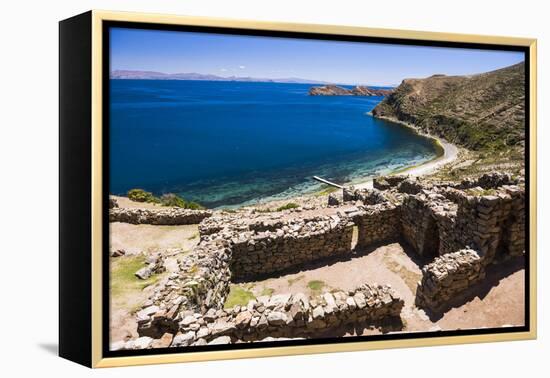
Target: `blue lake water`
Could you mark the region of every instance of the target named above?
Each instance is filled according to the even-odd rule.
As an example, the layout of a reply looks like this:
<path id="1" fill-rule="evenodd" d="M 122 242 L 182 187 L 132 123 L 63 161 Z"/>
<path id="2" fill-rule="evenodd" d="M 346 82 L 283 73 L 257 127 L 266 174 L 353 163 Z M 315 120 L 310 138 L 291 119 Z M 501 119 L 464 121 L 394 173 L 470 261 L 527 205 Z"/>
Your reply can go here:
<path id="1" fill-rule="evenodd" d="M 132 188 L 142 188 L 157 194 L 174 192 L 209 207 L 231 206 L 252 203 L 259 200 L 284 198 L 317 191 L 325 187 L 311 178 L 315 175 L 341 183 L 357 182 L 364 178 L 385 173 L 432 159 L 437 155 L 433 142 L 402 126 L 376 119 L 366 114 L 383 98 L 344 96 L 308 96 L 309 84 L 292 84 L 237 82 L 129 80 L 110 80 L 110 193 L 121 194 Z"/>

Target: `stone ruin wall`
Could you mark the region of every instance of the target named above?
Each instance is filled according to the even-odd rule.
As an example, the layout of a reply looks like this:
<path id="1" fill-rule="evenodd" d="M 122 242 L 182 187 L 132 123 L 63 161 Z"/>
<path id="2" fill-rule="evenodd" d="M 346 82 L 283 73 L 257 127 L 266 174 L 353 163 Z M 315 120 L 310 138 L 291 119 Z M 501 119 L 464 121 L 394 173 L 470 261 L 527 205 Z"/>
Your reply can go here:
<path id="1" fill-rule="evenodd" d="M 332 329 L 352 324 L 374 325 L 381 321 L 399 318 L 404 302 L 389 286 L 377 286 L 364 285 L 348 292 L 340 291 L 309 297 L 302 294 L 285 294 L 269 296 L 263 296 L 251 301 L 245 306 L 236 306 L 231 309 L 210 309 L 204 313 L 183 310 L 171 320 L 171 327 L 166 326 L 166 317 L 147 309 L 142 310 L 143 316 L 149 317 L 150 327 L 138 329 L 140 339 L 117 343 L 113 349 L 140 349 L 152 347 L 173 347 L 224 344 L 242 341 L 249 342 L 278 338 L 314 337 Z"/>
<path id="2" fill-rule="evenodd" d="M 439 256 L 468 247 L 480 252 L 487 264 L 497 260 L 523 255 L 525 248 L 525 195 L 523 190 L 516 186 L 504 186 L 496 189 L 490 195 L 476 195 L 449 188 L 438 193 L 410 195 L 405 196 L 401 210 L 403 237 L 415 250 L 421 256 L 429 255 L 434 244 L 438 245 L 435 256 Z"/>
<path id="3" fill-rule="evenodd" d="M 109 222 L 121 222 L 135 224 L 168 225 L 178 225 L 197 224 L 206 218 L 212 216 L 212 212 L 208 210 L 195 210 L 179 208 L 157 209 L 131 208 L 125 208 L 113 207 L 109 209 Z"/>
<path id="4" fill-rule="evenodd" d="M 418 195 L 405 197 L 402 208 L 403 228 L 403 236 L 420 255 L 427 253 L 426 246 L 433 246 L 434 240 L 438 238 L 437 258 L 423 269 L 423 277 L 417 289 L 417 305 L 437 312 L 445 309 L 445 303 L 458 294 L 481 280 L 485 277 L 485 266 L 525 254 L 525 191 L 514 185 L 505 185 L 491 191 L 491 194 L 479 195 L 450 188 L 446 189 L 436 196 L 440 201 L 430 202 L 429 196 Z"/>
<path id="5" fill-rule="evenodd" d="M 374 190 L 348 191 L 347 200 L 354 201 L 362 198 L 380 203 L 378 189 L 394 191 L 400 198 L 401 203 L 398 207 L 398 236 L 411 246 L 417 254 L 427 259 L 436 259 L 423 269 L 423 277 L 418 287 L 417 298 L 417 305 L 434 311 L 441 310 L 448 300 L 484 278 L 486 265 L 524 254 L 526 245 L 525 232 L 525 192 L 509 174 L 492 173 L 482 176 L 475 180 L 470 179 L 457 183 L 442 183 L 438 185 L 422 185 L 419 181 L 401 176 L 382 178 L 374 181 Z M 389 224 L 381 220 L 373 225 Z"/>
<path id="6" fill-rule="evenodd" d="M 294 222 L 272 231 L 251 231 L 239 234 L 232 246 L 231 270 L 233 279 L 240 280 L 279 273 L 291 268 L 302 266 L 308 263 L 332 257 L 351 253 L 351 247 L 353 231 L 353 224 L 349 222 L 347 218 L 342 218 L 335 216 L 303 221 Z"/>
<path id="7" fill-rule="evenodd" d="M 231 251 L 224 240 L 219 239 L 200 244 L 183 259 L 179 263 L 180 270 L 176 273 L 172 273 L 157 285 L 153 293 L 140 311 L 136 315 L 136 320 L 138 324 L 138 331 L 140 335 L 155 337 L 160 334 L 177 332 L 177 320 L 183 310 L 203 313 L 212 308 L 221 309 L 229 292 L 229 286 L 231 278 L 231 273 L 229 269 L 229 263 L 231 256 Z"/>
<path id="8" fill-rule="evenodd" d="M 465 249 L 455 252 L 446 254 L 437 258 L 431 263 L 423 267 L 422 272 L 422 278 L 418 285 L 416 295 L 415 302 L 416 306 L 430 310 L 434 312 L 442 312 L 447 309 L 450 301 L 469 287 L 479 282 L 485 278 L 485 265 L 482 259 L 475 250 Z"/>
<path id="9" fill-rule="evenodd" d="M 404 197 L 401 212 L 402 237 L 415 251 L 419 255 L 425 258 L 434 257 L 440 255 L 441 243 L 440 232 L 446 228 L 444 224 L 445 216 L 436 217 L 436 211 L 430 206 L 431 204 L 426 198 L 419 195 L 408 195 Z"/>
<path id="10" fill-rule="evenodd" d="M 261 214 L 251 221 L 242 219 L 242 214 L 227 214 L 204 217 L 199 227 L 201 242 L 180 264 L 180 272 L 172 274 L 160 284 L 144 308 L 138 312 L 138 329 L 141 336 L 157 338 L 177 334 L 172 344 L 217 342 L 217 338 L 224 337 L 231 342 L 240 339 L 260 340 L 267 336 L 296 337 L 316 328 L 306 322 L 304 327 L 286 309 L 268 319 L 269 310 L 264 313 L 255 307 L 228 311 L 223 309 L 231 279 L 245 279 L 265 274 L 270 274 L 333 256 L 344 255 L 352 251 L 353 225 L 358 229 L 358 248 L 402 238 L 420 255 L 427 257 L 441 256 L 423 268 L 423 278 L 419 283 L 416 302 L 418 306 L 433 310 L 441 309 L 449 299 L 485 277 L 485 265 L 494 261 L 497 248 L 506 252 L 500 257 L 519 256 L 525 251 L 525 204 L 524 189 L 514 185 L 506 185 L 492 189 L 490 195 L 481 195 L 447 185 L 426 188 L 414 179 L 392 180 L 398 201 L 389 201 L 379 190 L 344 191 L 344 201 L 356 203 L 332 216 L 301 217 L 285 221 L 279 216 Z M 348 317 L 350 309 L 340 309 L 336 320 L 321 319 L 329 328 L 336 324 L 342 324 L 356 318 Z M 199 331 L 205 327 L 210 329 L 209 316 L 215 325 L 221 319 L 228 324 L 228 329 L 221 332 Z M 190 315 L 197 319 L 196 323 L 181 324 L 185 316 L 190 322 Z M 461 185 L 476 188 L 477 181 Z M 307 319 L 314 319 L 312 308 L 307 314 Z M 484 180 L 484 185 L 489 186 L 496 180 Z"/>
<path id="11" fill-rule="evenodd" d="M 185 313 L 192 313 L 199 318 L 207 312 L 217 311 L 221 313 L 232 280 L 249 278 L 263 274 L 271 274 L 285 268 L 290 268 L 351 252 L 353 225 L 349 216 L 340 213 L 340 216 L 319 216 L 297 220 L 283 221 L 277 219 L 244 224 L 235 216 L 233 221 L 208 219 L 201 224 L 201 240 L 195 249 L 180 262 L 180 271 L 172 274 L 159 284 L 143 308 L 137 314 L 139 336 L 157 339 L 166 333 L 175 334 L 180 329 L 178 325 Z M 394 316 L 400 300 L 394 293 L 388 288 L 364 286 L 361 290 L 373 290 L 369 306 L 374 302 L 373 308 L 363 308 L 360 294 L 354 299 L 359 301 L 359 308 L 353 308 L 352 300 L 344 299 L 351 307 L 341 306 L 340 302 L 337 316 L 329 310 L 325 312 L 327 319 L 314 316 L 315 322 L 280 324 L 275 334 L 306 334 L 317 329 L 315 325 L 325 324 L 329 328 L 356 319 L 376 320 L 384 316 Z M 368 206 L 351 213 L 354 219 L 365 225 L 378 223 L 381 218 L 396 218 L 396 207 L 372 208 Z M 262 338 L 274 331 L 273 327 L 263 328 L 263 320 L 257 328 L 247 331 L 247 338 Z M 390 233 L 376 234 L 376 238 L 385 238 L 396 233 L 393 227 Z M 233 339 L 241 334 L 232 334 Z"/>
<path id="12" fill-rule="evenodd" d="M 455 231 L 452 236 L 459 242 L 479 252 L 487 264 L 496 261 L 522 255 L 525 250 L 525 191 L 516 186 L 510 186 L 506 185 L 494 190 L 490 195 L 475 196 L 456 190 L 449 190 L 448 194 L 458 203 L 458 208 L 455 225 Z"/>
<path id="13" fill-rule="evenodd" d="M 349 214 L 352 218 L 358 229 L 358 237 L 356 249 L 364 249 L 382 242 L 386 242 L 398 240 L 401 231 L 400 218 L 400 208 L 388 202 L 383 204 L 367 206 L 355 213 Z"/>

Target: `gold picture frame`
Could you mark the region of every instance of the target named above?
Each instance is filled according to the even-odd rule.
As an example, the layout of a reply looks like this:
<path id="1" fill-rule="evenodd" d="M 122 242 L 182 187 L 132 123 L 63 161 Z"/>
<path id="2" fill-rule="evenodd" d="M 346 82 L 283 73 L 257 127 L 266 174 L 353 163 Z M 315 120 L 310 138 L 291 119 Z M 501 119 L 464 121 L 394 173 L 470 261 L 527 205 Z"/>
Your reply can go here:
<path id="1" fill-rule="evenodd" d="M 69 332 L 74 332 L 75 327 L 89 327 L 91 345 L 89 359 L 71 355 L 67 348 L 72 347 L 70 342 L 60 342 L 60 355 L 92 367 L 106 367 L 260 357 L 411 347 L 535 339 L 537 334 L 536 245 L 537 180 L 536 151 L 536 111 L 537 43 L 535 39 L 401 30 L 329 25 L 283 23 L 153 14 L 101 11 L 95 10 L 83 15 L 86 20 L 79 28 L 89 30 L 89 47 L 90 67 L 89 87 L 85 90 L 91 89 L 89 109 L 90 123 L 90 188 L 91 198 L 88 205 L 91 218 L 89 232 L 90 245 L 82 245 L 82 249 L 89 249 L 89 267 L 72 265 L 72 269 L 88 269 L 91 289 L 89 300 L 90 315 L 83 322 L 90 320 L 91 324 L 75 326 L 69 330 L 62 331 L 61 340 L 70 338 Z M 525 47 L 528 51 L 529 107 L 528 111 L 529 153 L 528 167 L 529 179 L 529 293 L 529 330 L 520 332 L 411 338 L 292 346 L 280 346 L 185 353 L 158 354 L 118 357 L 105 357 L 103 351 L 105 337 L 103 320 L 104 260 L 104 214 L 105 208 L 103 178 L 103 129 L 102 125 L 104 101 L 103 96 L 104 64 L 104 24 L 111 21 L 150 24 L 180 25 L 318 34 L 398 39 L 403 40 L 450 42 Z M 69 278 L 61 278 L 62 293 Z M 68 305 L 61 304 L 60 312 L 66 311 Z M 61 316 L 62 329 L 68 320 Z M 62 47 L 72 45 L 62 40 Z M 61 107 L 67 106 L 62 102 Z"/>

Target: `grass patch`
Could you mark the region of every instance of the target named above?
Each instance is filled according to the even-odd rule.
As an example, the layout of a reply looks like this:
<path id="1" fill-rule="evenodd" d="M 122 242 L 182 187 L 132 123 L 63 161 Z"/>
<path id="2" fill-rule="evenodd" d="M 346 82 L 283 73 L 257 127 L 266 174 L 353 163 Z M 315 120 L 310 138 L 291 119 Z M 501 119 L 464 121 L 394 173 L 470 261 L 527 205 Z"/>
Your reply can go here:
<path id="1" fill-rule="evenodd" d="M 472 188 L 470 189 L 466 189 L 465 191 L 467 194 L 477 196 L 481 196 L 494 195 L 498 193 L 498 191 L 494 189 L 480 189 Z"/>
<path id="2" fill-rule="evenodd" d="M 142 280 L 136 277 L 135 274 L 138 270 L 145 266 L 145 256 L 141 255 L 137 255 L 135 256 L 120 257 L 111 261 L 111 273 L 110 280 L 111 292 L 113 296 L 120 296 L 141 291 L 146 287 L 159 281 L 162 275 L 156 273 L 146 280 Z"/>
<path id="3" fill-rule="evenodd" d="M 274 293 L 274 289 L 268 287 L 264 287 L 261 292 L 260 295 L 261 296 L 270 296 Z"/>
<path id="4" fill-rule="evenodd" d="M 287 280 L 289 286 L 291 286 L 295 283 L 301 280 L 305 277 L 305 275 L 301 275 L 294 278 L 291 278 Z"/>
<path id="5" fill-rule="evenodd" d="M 268 213 L 273 212 L 273 210 L 269 208 L 266 208 L 262 209 L 255 209 L 255 212 L 260 213 Z"/>
<path id="6" fill-rule="evenodd" d="M 335 192 L 339 190 L 338 188 L 331 186 L 329 186 L 329 187 L 320 191 L 315 193 L 315 196 L 319 196 L 317 197 L 328 195 Z"/>
<path id="7" fill-rule="evenodd" d="M 320 292 L 326 285 L 327 284 L 323 281 L 319 280 L 312 280 L 307 283 L 308 288 L 313 291 L 316 292 Z"/>
<path id="8" fill-rule="evenodd" d="M 300 206 L 297 204 L 291 202 L 277 208 L 277 211 L 281 211 L 298 208 Z"/>
<path id="9" fill-rule="evenodd" d="M 256 299 L 252 292 L 251 292 L 239 286 L 235 285 L 230 287 L 230 291 L 228 296 L 224 304 L 224 308 L 228 309 L 237 306 L 235 305 L 246 306 L 250 300 Z"/>
<path id="10" fill-rule="evenodd" d="M 199 236 L 199 234 L 197 233 L 195 233 L 186 239 L 191 240 L 198 238 Z"/>

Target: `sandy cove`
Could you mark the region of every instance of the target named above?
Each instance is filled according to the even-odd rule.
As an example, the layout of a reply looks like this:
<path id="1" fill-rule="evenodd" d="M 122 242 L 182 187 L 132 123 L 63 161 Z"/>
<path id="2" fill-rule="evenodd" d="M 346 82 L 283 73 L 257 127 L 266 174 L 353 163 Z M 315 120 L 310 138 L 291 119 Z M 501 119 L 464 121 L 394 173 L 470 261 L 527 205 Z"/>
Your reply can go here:
<path id="1" fill-rule="evenodd" d="M 410 128 L 420 135 L 434 140 L 443 150 L 443 154 L 431 160 L 419 165 L 413 166 L 397 171 L 391 174 L 400 174 L 414 176 L 421 176 L 431 174 L 433 173 L 443 166 L 455 160 L 458 156 L 458 147 L 451 143 L 450 143 L 443 139 L 421 131 L 414 125 L 397 119 L 392 117 L 377 117 L 377 118 L 402 125 L 403 126 Z M 353 185 L 357 189 L 373 188 L 373 179 L 371 178 L 358 184 Z"/>

